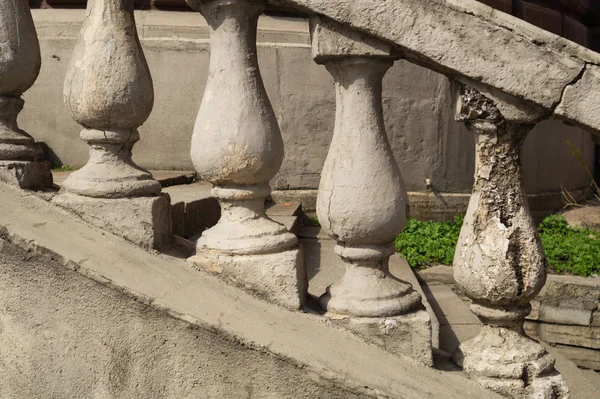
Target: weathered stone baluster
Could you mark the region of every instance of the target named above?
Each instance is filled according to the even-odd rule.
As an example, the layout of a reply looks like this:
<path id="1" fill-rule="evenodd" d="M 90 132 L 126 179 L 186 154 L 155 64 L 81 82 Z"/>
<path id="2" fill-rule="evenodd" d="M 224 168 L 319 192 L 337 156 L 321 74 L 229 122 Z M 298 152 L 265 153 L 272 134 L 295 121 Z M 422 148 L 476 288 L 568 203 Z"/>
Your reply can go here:
<path id="1" fill-rule="evenodd" d="M 289 308 L 298 309 L 304 304 L 307 286 L 303 257 L 296 237 L 283 226 L 265 216 L 265 198 L 270 192 L 269 182 L 280 168 L 283 158 L 283 143 L 275 115 L 265 91 L 258 67 L 256 41 L 257 21 L 266 3 L 259 0 L 208 0 L 187 2 L 205 16 L 210 29 L 211 54 L 208 79 L 193 134 L 191 154 L 194 165 L 200 176 L 214 185 L 212 193 L 220 202 L 223 214 L 217 225 L 204 232 L 198 241 L 196 255 L 189 260 L 196 267 L 219 274 L 224 278 L 259 295 Z"/>
<path id="2" fill-rule="evenodd" d="M 465 122 L 476 138 L 476 162 L 475 183 L 454 259 L 454 277 L 459 287 L 472 300 L 471 311 L 477 315 L 484 325 L 478 336 L 462 344 L 454 355 L 454 360 L 486 387 L 510 397 L 568 398 L 568 389 L 561 376 L 554 370 L 554 360 L 539 343 L 527 337 L 523 330 L 524 319 L 531 309 L 529 302 L 539 293 L 546 281 L 546 260 L 536 227 L 529 211 L 523 185 L 521 153 L 526 136 L 543 114 L 513 99 L 490 99 L 469 86 L 461 86 L 457 108 L 457 119 Z"/>
<path id="3" fill-rule="evenodd" d="M 320 223 L 337 242 L 335 251 L 346 265 L 345 274 L 339 281 L 331 285 L 319 300 L 319 304 L 330 313 L 362 318 L 358 323 L 349 322 L 348 327 L 358 327 L 368 335 L 381 331 L 395 342 L 387 348 L 410 341 L 393 335 L 394 321 L 385 322 L 385 318 L 391 318 L 409 313 L 418 313 L 422 309 L 421 298 L 410 284 L 394 278 L 388 271 L 389 258 L 395 252 L 394 240 L 406 223 L 408 199 L 403 180 L 394 157 L 385 131 L 382 106 L 382 80 L 394 58 L 389 45 L 322 18 L 313 18 L 311 22 L 313 56 L 316 62 L 324 64 L 335 80 L 337 110 L 332 141 L 322 172 L 317 201 L 317 212 Z M 422 346 L 415 340 L 399 351 L 426 354 L 417 356 L 430 365 L 431 359 L 431 334 L 429 328 L 429 318 L 426 312 L 421 311 L 423 326 L 420 330 Z"/>
<path id="4" fill-rule="evenodd" d="M 64 92 L 65 103 L 76 121 L 84 127 L 80 136 L 90 147 L 90 159 L 84 167 L 70 175 L 63 183 L 60 196 L 55 198 L 55 202 L 76 212 L 92 223 L 102 226 L 139 244 L 149 247 L 159 247 L 170 239 L 170 201 L 167 194 L 160 195 L 162 186 L 145 170 L 136 165 L 132 159 L 132 147 L 139 139 L 137 128 L 145 122 L 153 108 L 153 87 L 150 73 L 137 34 L 133 13 L 134 0 L 89 0 L 85 20 L 65 79 Z"/>
<path id="5" fill-rule="evenodd" d="M 32 86 L 38 76 L 41 64 L 40 50 L 36 32 L 29 7 L 27 2 L 22 0 L 5 0 L 0 3 L 0 180 L 24 188 L 34 189 L 53 186 L 49 163 L 39 162 L 42 154 L 36 147 L 34 140 L 31 136 L 19 128 L 17 124 L 17 117 L 24 104 L 21 95 Z"/>

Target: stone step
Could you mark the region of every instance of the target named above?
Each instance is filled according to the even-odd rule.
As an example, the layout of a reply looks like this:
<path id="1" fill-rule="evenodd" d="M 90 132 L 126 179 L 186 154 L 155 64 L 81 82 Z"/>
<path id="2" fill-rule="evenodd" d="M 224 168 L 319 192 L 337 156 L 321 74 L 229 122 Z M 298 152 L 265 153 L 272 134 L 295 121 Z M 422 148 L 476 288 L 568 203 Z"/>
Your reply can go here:
<path id="1" fill-rule="evenodd" d="M 474 337 L 478 334 L 481 324 L 477 317 L 469 311 L 469 302 L 464 300 L 462 296 L 456 294 L 452 285 L 444 284 L 439 284 L 441 274 L 448 274 L 448 270 L 439 269 L 432 273 L 418 272 L 422 279 L 424 275 L 435 276 L 432 284 L 424 283 L 423 288 L 428 300 L 440 323 L 440 347 L 449 357 L 462 342 Z M 556 360 L 556 368 L 563 376 L 571 391 L 571 398 L 596 399 L 600 397 L 600 388 L 595 381 L 589 380 L 583 372 L 576 366 L 574 362 L 566 358 L 560 349 L 544 344 L 547 350 Z M 449 269 L 451 267 L 443 266 Z"/>
<path id="2" fill-rule="evenodd" d="M 208 182 L 198 181 L 194 182 L 196 175 L 194 171 L 151 170 L 153 177 L 163 185 L 163 191 L 171 196 L 173 229 L 173 235 L 188 239 L 199 236 L 203 231 L 215 225 L 220 217 L 220 207 L 217 200 L 211 194 L 212 185 Z M 291 233 L 298 234 L 299 222 L 302 211 L 301 203 L 295 201 L 282 203 L 272 203 L 267 205 L 267 215 L 274 220 L 284 225 Z M 56 170 L 52 172 L 55 185 L 59 188 L 62 183 L 73 171 L 60 171 Z"/>
<path id="3" fill-rule="evenodd" d="M 132 375 L 141 366 L 145 375 L 161 372 L 156 365 L 174 363 L 181 381 L 210 384 L 215 373 L 227 373 L 216 366 L 232 367 L 229 383 L 241 384 L 244 380 L 239 377 L 240 365 L 255 364 L 251 356 L 265 354 L 264 359 L 276 359 L 299 370 L 316 385 L 342 388 L 335 397 L 394 397 L 495 398 L 499 396 L 477 386 L 462 373 L 433 370 L 401 356 L 395 356 L 375 345 L 369 344 L 332 326 L 321 315 L 290 311 L 265 302 L 204 273 L 194 270 L 180 257 L 149 253 L 122 239 L 78 221 L 34 195 L 0 186 L 0 234 L 3 240 L 29 248 L 31 256 L 49 256 L 38 270 L 31 263 L 2 280 L 4 297 L 24 306 L 33 313 L 16 312 L 5 327 L 5 331 L 27 331 L 25 342 L 57 356 L 35 353 L 28 359 L 37 364 L 44 364 L 46 373 L 53 376 L 65 366 L 63 359 L 82 361 L 99 353 L 94 341 L 99 335 L 118 338 L 106 342 L 110 365 L 122 367 L 123 372 Z M 274 381 L 292 374 L 282 374 L 282 367 L 268 369 L 264 360 L 257 369 Z M 207 333 L 221 337 L 224 343 L 219 355 L 213 356 L 206 352 L 215 345 L 206 338 Z M 181 362 L 170 356 L 182 346 L 181 352 L 190 355 L 190 361 Z M 53 311 L 39 312 L 31 303 L 44 304 L 51 299 Z M 180 323 L 163 334 L 158 326 L 173 322 Z M 145 312 L 151 311 L 159 319 L 155 325 L 150 324 Z M 19 351 L 12 351 L 10 361 L 23 362 Z M 77 373 L 83 373 L 82 386 L 88 379 L 89 371 L 76 368 Z M 128 324 L 110 322 L 116 316 L 129 319 Z M 232 351 L 246 351 L 228 363 Z M 129 353 L 131 358 L 115 357 L 114 353 Z M 31 328 L 32 320 L 44 328 Z M 93 307 L 89 305 L 98 301 L 104 306 Z M 76 352 L 68 349 L 74 345 L 81 347 Z M 29 294 L 22 296 L 25 283 Z M 119 302 L 108 300 L 119 295 Z M 208 366 L 209 372 L 198 376 Z M 78 287 L 64 286 L 67 282 Z M 316 394 L 311 397 L 330 397 Z M 354 391 L 363 394 L 351 396 Z M 80 309 L 77 304 L 88 306 Z"/>
<path id="4" fill-rule="evenodd" d="M 170 194 L 173 211 L 173 233 L 178 236 L 193 241 L 205 230 L 215 225 L 220 217 L 220 207 L 217 200 L 211 194 L 212 185 L 204 181 L 199 181 L 191 184 L 178 185 L 164 188 L 162 192 Z M 297 234 L 299 226 L 299 217 L 302 212 L 301 204 L 297 202 L 289 202 L 287 203 L 268 204 L 266 212 L 269 217 L 277 222 L 283 224 L 291 233 Z"/>
<path id="5" fill-rule="evenodd" d="M 163 187 L 167 187 L 176 185 L 187 184 L 193 181 L 196 177 L 196 173 L 191 171 L 160 170 L 159 170 L 151 170 L 150 172 L 155 180 L 159 181 Z M 54 184 L 59 188 L 61 184 L 73 171 L 52 170 Z"/>
<path id="6" fill-rule="evenodd" d="M 325 293 L 327 287 L 341 278 L 345 271 L 345 266 L 339 256 L 335 254 L 334 249 L 336 242 L 328 238 L 326 239 L 300 238 L 300 242 L 303 246 L 309 284 L 308 290 L 310 295 L 316 299 Z M 439 348 L 439 323 L 436 315 L 428 301 L 426 296 L 413 271 L 404 258 L 397 254 L 390 257 L 389 266 L 391 274 L 395 277 L 403 281 L 410 283 L 416 291 L 420 293 L 425 307 L 431 320 L 432 330 L 432 344 L 434 348 Z"/>

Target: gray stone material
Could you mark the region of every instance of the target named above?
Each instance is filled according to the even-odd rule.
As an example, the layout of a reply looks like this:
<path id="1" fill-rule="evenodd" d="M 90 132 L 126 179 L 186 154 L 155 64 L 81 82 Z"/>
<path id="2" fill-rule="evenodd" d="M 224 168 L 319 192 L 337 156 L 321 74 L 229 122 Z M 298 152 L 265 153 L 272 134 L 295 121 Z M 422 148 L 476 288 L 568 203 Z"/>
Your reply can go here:
<path id="1" fill-rule="evenodd" d="M 335 252 L 346 263 L 346 272 L 340 280 L 328 287 L 327 292 L 319 298 L 319 303 L 327 312 L 362 317 L 389 317 L 413 312 L 422 307 L 420 295 L 407 283 L 394 278 L 389 272 L 389 257 L 394 251 L 393 241 L 406 223 L 407 195 L 403 179 L 393 157 L 383 122 L 381 91 L 383 77 L 393 62 L 391 54 L 383 54 L 380 46 L 368 39 L 360 44 L 353 43 L 363 38 L 351 35 L 345 27 L 317 18 L 311 20 L 313 48 L 313 56 L 317 62 L 324 64 L 335 80 L 337 110 L 333 137 L 321 177 L 317 202 L 317 214 L 321 225 L 336 242 Z"/>
<path id="2" fill-rule="evenodd" d="M 581 347 L 576 347 L 565 345 L 556 344 L 555 347 L 561 354 L 569 359 L 579 367 L 594 370 L 600 370 L 600 350 L 594 349 L 589 349 Z"/>
<path id="3" fill-rule="evenodd" d="M 555 111 L 555 114 L 560 117 L 571 121 L 583 127 L 592 128 L 595 130 L 600 130 L 600 66 L 587 64 L 580 78 L 565 88 L 562 99 Z"/>
<path id="4" fill-rule="evenodd" d="M 5 0 L 0 5 L 0 51 L 2 55 L 0 61 L 0 180 L 6 183 L 12 184 L 25 189 L 36 189 L 52 187 L 52 180 L 49 163 L 41 162 L 40 152 L 31 136 L 20 128 L 17 123 L 17 117 L 24 105 L 21 95 L 33 85 L 37 78 L 41 67 L 41 59 L 39 43 L 29 7 L 27 2 L 15 0 Z"/>
<path id="5" fill-rule="evenodd" d="M 45 398 L 49 390 L 65 389 L 67 397 L 81 397 L 70 390 L 88 386 L 82 381 L 98 381 L 95 366 L 106 371 L 105 364 L 115 365 L 114 369 L 126 372 L 112 375 L 127 375 L 131 389 L 154 389 L 154 380 L 162 387 L 169 387 L 180 378 L 195 381 L 204 388 L 204 369 L 209 382 L 236 388 L 241 380 L 248 386 L 248 373 L 237 374 L 237 368 L 247 370 L 256 361 L 245 351 L 222 368 L 213 368 L 212 359 L 218 362 L 224 355 L 220 350 L 199 369 L 196 360 L 216 342 L 205 337 L 206 330 L 233 341 L 232 345 L 255 349 L 277 360 L 301 367 L 302 372 L 353 391 L 377 397 L 498 398 L 495 394 L 478 387 L 460 372 L 445 373 L 425 367 L 366 343 L 345 331 L 331 328 L 320 316 L 291 312 L 255 298 L 208 275 L 194 271 L 179 258 L 151 254 L 119 238 L 79 222 L 37 197 L 0 185 L 0 224 L 3 238 L 28 248 L 31 254 L 47 254 L 63 267 L 77 271 L 74 277 L 83 276 L 108 287 L 108 291 L 93 291 L 85 284 L 81 291 L 70 290 L 71 276 L 41 278 L 34 269 L 27 285 L 15 283 L 17 275 L 8 276 L 1 292 L 4 304 L 8 295 L 17 294 L 15 305 L 25 301 L 25 308 L 38 314 L 16 311 L 12 324 L 40 320 L 13 337 L 13 345 L 1 345 L 10 350 L 21 343 L 24 336 L 36 332 L 28 342 L 37 344 L 27 365 L 40 365 L 35 368 L 23 368 L 28 373 L 16 380 L 19 388 L 35 386 Z M 148 314 L 135 322 L 123 324 L 112 318 L 123 312 L 131 321 L 134 300 L 162 313 L 156 324 L 146 325 Z M 85 358 L 85 367 L 77 367 L 75 377 L 59 386 L 53 384 L 61 373 L 62 358 Z M 109 348 L 140 348 L 125 354 L 99 359 L 98 331 L 105 331 Z M 170 363 L 159 361 L 170 354 L 189 358 L 175 369 L 189 372 L 161 374 L 153 366 L 159 364 L 162 371 Z M 201 334 L 188 338 L 196 343 L 188 348 L 186 337 L 176 334 L 164 344 L 163 331 L 173 334 L 180 329 Z M 61 340 L 66 330 L 75 333 L 81 349 L 74 351 L 69 339 Z M 105 294 L 119 291 L 128 299 L 119 307 Z M 260 361 L 258 372 L 272 370 L 267 364 Z M 48 259 L 41 270 L 47 271 L 56 264 Z M 72 293 L 75 300 L 52 302 Z M 173 318 L 186 323 L 181 328 L 171 322 Z M 281 372 L 274 372 L 274 378 L 274 384 L 281 379 Z M 17 267 L 19 273 L 29 273 L 27 267 Z M 159 333 L 158 341 L 151 340 L 152 333 Z M 308 391 L 319 398 L 321 391 Z M 149 383 L 139 384 L 138 376 Z M 18 355 L 26 353 L 19 350 L 11 352 Z M 43 308 L 28 303 L 49 305 Z M 9 269 L 3 267 L 0 271 L 5 274 Z M 133 331 L 134 339 L 126 338 Z M 52 358 L 49 353 L 61 354 Z M 49 335 L 53 331 L 62 335 Z M 147 397 L 155 396 L 151 390 Z"/>
<path id="6" fill-rule="evenodd" d="M 462 343 L 453 356 L 454 361 L 486 387 L 504 395 L 515 398 L 528 397 L 569 398 L 568 386 L 554 368 L 554 360 L 539 343 L 526 336 L 523 330 L 524 319 L 531 311 L 530 301 L 540 292 L 546 280 L 546 261 L 538 231 L 529 210 L 522 183 L 521 154 L 525 138 L 540 115 L 536 112 L 530 113 L 529 107 L 519 108 L 518 102 L 512 99 L 502 107 L 496 107 L 494 102 L 469 86 L 461 86 L 457 91 L 457 119 L 463 121 L 476 136 L 476 168 L 473 192 L 461 231 L 454 259 L 454 278 L 461 291 L 473 301 L 469 309 L 484 323 L 481 332 L 475 338 Z"/>
<path id="7" fill-rule="evenodd" d="M 422 310 L 403 315 L 383 318 L 355 317 L 331 317 L 329 323 L 349 330 L 361 337 L 367 342 L 376 344 L 391 353 L 402 356 L 407 356 L 426 366 L 433 367 L 432 344 L 431 338 L 432 334 L 431 318 L 426 311 Z"/>
<path id="8" fill-rule="evenodd" d="M 197 241 L 196 256 L 190 259 L 196 268 L 213 272 L 218 269 L 220 276 L 288 308 L 299 309 L 304 305 L 307 285 L 303 259 L 297 238 L 282 225 L 270 219 L 265 212 L 265 198 L 271 193 L 269 182 L 280 168 L 283 158 L 283 142 L 276 117 L 264 87 L 258 65 L 256 40 L 258 18 L 266 6 L 264 1 L 223 0 L 189 1 L 190 6 L 201 12 L 209 25 L 211 49 L 209 74 L 193 133 L 190 153 L 195 168 L 201 178 L 213 184 L 212 195 L 220 201 L 221 217 L 216 225 L 205 231 Z"/>
<path id="9" fill-rule="evenodd" d="M 91 198 L 68 193 L 64 193 L 53 198 L 52 203 L 70 211 L 89 223 L 124 238 L 133 243 L 147 249 L 159 249 L 164 247 L 172 241 L 172 223 L 170 199 L 167 193 L 158 196 L 116 199 Z"/>
<path id="10" fill-rule="evenodd" d="M 600 350 L 600 327 L 569 325 L 565 325 L 545 323 L 539 325 L 538 331 L 538 335 L 541 340 L 550 343 L 558 343 L 572 346 L 576 346 Z"/>
<path id="11" fill-rule="evenodd" d="M 2 360 L 0 367 L 0 396 L 4 398 L 124 398 L 137 399 L 160 398 L 192 398 L 215 399 L 247 397 L 257 398 L 298 399 L 322 398 L 333 399 L 351 399 L 374 398 L 373 390 L 351 386 L 297 366 L 287 359 L 275 356 L 263 348 L 253 347 L 235 337 L 203 325 L 197 326 L 168 314 L 109 287 L 80 275 L 48 257 L 37 255 L 4 242 L 0 258 L 0 314 L 3 320 L 0 341 Z M 25 286 L 30 293 L 24 296 Z"/>
<path id="12" fill-rule="evenodd" d="M 146 248 L 160 248 L 171 240 L 172 232 L 171 207 L 168 195 L 161 195 L 161 184 L 146 170 L 136 165 L 132 159 L 132 148 L 139 139 L 138 127 L 148 118 L 153 106 L 153 88 L 151 76 L 138 38 L 133 13 L 133 0 L 90 0 L 87 4 L 86 17 L 73 53 L 64 83 L 64 101 L 74 120 L 84 127 L 79 136 L 90 146 L 90 157 L 85 166 L 69 175 L 61 185 L 60 194 L 53 199 L 54 203 L 72 211 L 88 222 L 119 235 Z"/>
<path id="13" fill-rule="evenodd" d="M 591 324 L 592 316 L 592 311 L 590 310 L 572 307 L 562 306 L 552 306 L 544 304 L 540 306 L 538 319 L 546 322 L 558 324 L 570 324 L 575 325 L 588 326 Z"/>
<path id="14" fill-rule="evenodd" d="M 53 181 L 48 162 L 38 161 L 23 161 L 15 160 L 13 161 L 0 161 L 0 181 L 17 186 L 24 189 L 30 189 L 34 190 L 52 187 Z"/>
<path id="15" fill-rule="evenodd" d="M 148 118 L 153 106 L 153 88 L 151 76 L 138 38 L 133 13 L 133 0 L 91 0 L 87 6 L 87 14 L 71 59 L 64 85 L 64 101 L 74 120 L 84 127 L 80 137 L 90 146 L 90 157 L 86 165 L 72 174 L 63 182 L 62 190 L 79 195 L 100 198 L 122 198 L 155 195 L 161 192 L 161 185 L 153 179 L 150 173 L 136 165 L 132 160 L 132 147 L 139 139 L 138 127 Z"/>

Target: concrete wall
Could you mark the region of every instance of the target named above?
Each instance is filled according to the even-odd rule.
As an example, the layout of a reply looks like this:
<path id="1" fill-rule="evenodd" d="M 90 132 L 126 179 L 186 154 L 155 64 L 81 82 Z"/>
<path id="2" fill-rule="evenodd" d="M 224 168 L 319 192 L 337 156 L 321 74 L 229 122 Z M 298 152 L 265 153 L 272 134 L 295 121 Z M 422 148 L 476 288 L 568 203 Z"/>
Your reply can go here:
<path id="1" fill-rule="evenodd" d="M 333 129 L 335 106 L 333 81 L 323 67 L 316 64 L 311 60 L 307 24 L 304 20 L 263 17 L 259 27 L 259 62 L 267 91 L 275 109 L 285 141 L 286 156 L 280 172 L 272 182 L 275 189 L 305 189 L 316 188 Z M 152 169 L 192 169 L 189 153 L 192 130 L 206 80 L 209 56 L 208 33 L 203 18 L 197 13 L 138 11 L 136 15 L 142 42 L 154 80 L 156 97 L 154 111 L 145 125 L 140 129 L 141 140 L 134 149 L 134 159 L 142 166 Z M 409 191 L 426 192 L 425 178 L 431 179 L 434 191 L 470 194 L 474 164 L 472 135 L 459 123 L 453 122 L 448 78 L 404 61 L 398 61 L 386 76 L 384 83 L 384 104 L 388 134 Z M 80 127 L 71 119 L 62 102 L 62 83 L 83 16 L 84 10 L 34 10 L 34 17 L 40 38 L 43 64 L 40 76 L 34 87 L 25 94 L 26 106 L 19 119 L 21 126 L 39 140 L 46 142 L 55 155 L 55 162 L 81 167 L 87 160 L 87 146 L 79 138 Z M 530 192 L 557 191 L 561 185 L 571 189 L 588 186 L 589 179 L 565 142 L 568 138 L 580 148 L 587 163 L 593 166 L 593 145 L 588 134 L 577 128 L 567 126 L 557 121 L 546 121 L 539 124 L 527 139 L 524 158 L 525 162 L 526 188 Z"/>
<path id="2" fill-rule="evenodd" d="M 41 398 L 207 398 L 273 398 L 362 398 L 366 396 L 348 390 L 270 354 L 253 349 L 208 329 L 198 328 L 138 302 L 127 296 L 84 277 L 45 257 L 36 256 L 0 239 L 0 397 L 4 399 Z"/>

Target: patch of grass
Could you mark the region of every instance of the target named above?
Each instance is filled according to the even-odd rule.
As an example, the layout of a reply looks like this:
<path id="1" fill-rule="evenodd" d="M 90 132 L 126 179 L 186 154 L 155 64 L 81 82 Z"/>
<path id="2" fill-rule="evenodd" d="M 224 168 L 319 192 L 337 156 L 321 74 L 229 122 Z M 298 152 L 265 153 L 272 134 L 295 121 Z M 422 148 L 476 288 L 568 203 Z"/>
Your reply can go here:
<path id="1" fill-rule="evenodd" d="M 553 215 L 544 219 L 540 226 L 540 234 L 549 266 L 558 273 L 568 273 L 585 277 L 595 274 L 600 274 L 600 233 L 588 229 L 573 227 L 569 227 L 565 218 L 559 215 Z"/>
<path id="2" fill-rule="evenodd" d="M 317 216 L 313 216 L 309 218 L 312 226 L 317 227 L 321 227 L 320 223 Z"/>
<path id="3" fill-rule="evenodd" d="M 593 275 L 600 275 L 600 232 L 574 227 L 569 227 L 565 218 L 560 215 L 553 215 L 544 219 L 539 228 L 541 240 L 545 251 L 549 267 L 560 274 L 571 274 L 585 277 Z M 424 268 L 432 264 L 441 264 L 452 265 L 454 254 L 463 220 L 463 216 L 457 216 L 453 220 L 444 222 L 419 221 L 411 217 L 402 233 L 398 236 L 395 242 L 396 250 L 404 256 L 411 267 L 419 269 Z"/>
<path id="4" fill-rule="evenodd" d="M 446 222 L 420 221 L 412 217 L 410 217 L 404 230 L 395 240 L 396 251 L 400 253 L 404 256 L 411 267 L 418 269 L 426 267 L 432 264 L 445 264 L 452 265 L 454 254 L 463 220 L 463 216 L 456 216 L 454 219 Z"/>
<path id="5" fill-rule="evenodd" d="M 77 169 L 69 165 L 61 165 L 61 166 L 53 168 L 52 171 L 73 171 Z"/>

